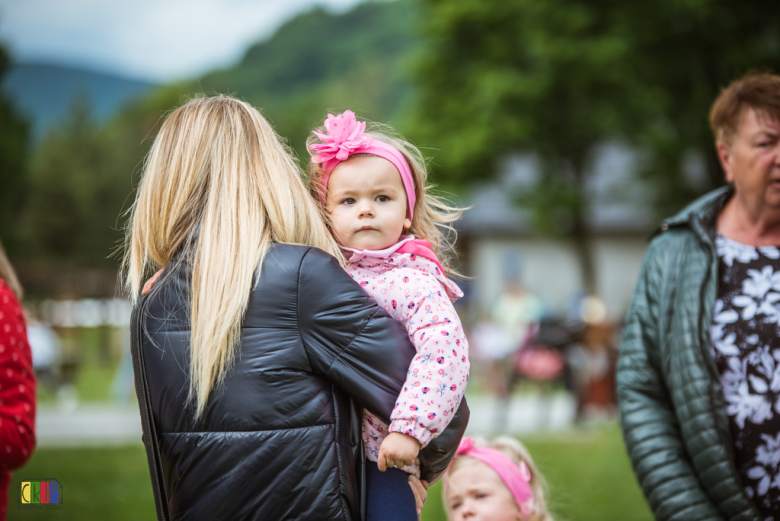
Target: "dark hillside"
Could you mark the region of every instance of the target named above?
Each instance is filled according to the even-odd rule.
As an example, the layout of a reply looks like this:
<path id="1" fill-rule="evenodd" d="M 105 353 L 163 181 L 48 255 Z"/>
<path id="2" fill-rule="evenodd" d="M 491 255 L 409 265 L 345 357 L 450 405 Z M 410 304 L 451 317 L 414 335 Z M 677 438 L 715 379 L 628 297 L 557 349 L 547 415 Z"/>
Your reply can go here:
<path id="1" fill-rule="evenodd" d="M 101 121 L 114 115 L 121 106 L 130 100 L 148 93 L 154 85 L 150 83 L 82 69 L 55 65 L 32 63 L 18 63 L 13 65 L 2 84 L 2 88 L 30 120 L 34 137 L 40 137 L 45 130 L 61 120 L 67 114 L 69 106 L 75 98 L 80 97 L 87 101 L 93 114 Z"/>
<path id="2" fill-rule="evenodd" d="M 242 60 L 234 67 L 214 72 L 200 79 L 197 87 L 207 92 L 232 93 L 263 109 L 281 135 L 288 137 L 295 148 L 302 153 L 305 138 L 311 126 L 322 119 L 327 109 L 338 110 L 350 108 L 370 119 L 393 122 L 400 118 L 411 90 L 407 74 L 407 59 L 419 43 L 415 34 L 419 6 L 411 0 L 399 0 L 392 2 L 373 2 L 362 4 L 343 14 L 332 14 L 320 8 L 301 14 L 280 27 L 270 38 L 249 48 Z"/>

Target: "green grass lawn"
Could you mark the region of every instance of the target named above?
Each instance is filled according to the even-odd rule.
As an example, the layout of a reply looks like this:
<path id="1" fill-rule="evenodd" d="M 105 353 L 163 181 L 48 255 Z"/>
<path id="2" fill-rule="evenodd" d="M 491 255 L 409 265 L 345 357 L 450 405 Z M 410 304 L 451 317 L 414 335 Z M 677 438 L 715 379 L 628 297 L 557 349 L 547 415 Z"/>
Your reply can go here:
<path id="1" fill-rule="evenodd" d="M 113 448 L 39 449 L 25 468 L 14 473 L 9 500 L 9 520 L 67 520 L 136 521 L 155 518 L 154 507 L 144 451 L 141 446 Z M 652 516 L 634 478 L 617 426 L 571 431 L 564 434 L 530 436 L 522 440 L 528 447 L 549 484 L 549 501 L 557 521 L 652 521 Z M 63 487 L 64 509 L 55 511 L 24 511 L 16 509 L 20 481 L 58 479 Z M 442 509 L 440 483 L 432 487 L 423 517 L 424 521 L 443 521 L 445 517 Z"/>
<path id="2" fill-rule="evenodd" d="M 155 519 L 154 504 L 144 449 L 141 445 L 129 447 L 61 449 L 39 449 L 24 468 L 14 473 L 9 496 L 8 520 L 53 520 L 138 521 Z M 62 485 L 63 510 L 17 510 L 17 501 L 19 497 L 19 484 L 23 481 L 42 481 L 51 479 L 57 479 Z"/>

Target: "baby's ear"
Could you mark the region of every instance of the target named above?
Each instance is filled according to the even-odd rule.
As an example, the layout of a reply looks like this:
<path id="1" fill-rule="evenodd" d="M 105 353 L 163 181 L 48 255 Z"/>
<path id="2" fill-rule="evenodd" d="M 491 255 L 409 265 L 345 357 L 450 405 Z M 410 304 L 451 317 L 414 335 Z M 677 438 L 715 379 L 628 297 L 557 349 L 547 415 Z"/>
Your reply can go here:
<path id="1" fill-rule="evenodd" d="M 410 228 L 412 224 L 411 220 L 407 217 L 404 221 L 403 226 L 404 229 L 407 230 Z"/>

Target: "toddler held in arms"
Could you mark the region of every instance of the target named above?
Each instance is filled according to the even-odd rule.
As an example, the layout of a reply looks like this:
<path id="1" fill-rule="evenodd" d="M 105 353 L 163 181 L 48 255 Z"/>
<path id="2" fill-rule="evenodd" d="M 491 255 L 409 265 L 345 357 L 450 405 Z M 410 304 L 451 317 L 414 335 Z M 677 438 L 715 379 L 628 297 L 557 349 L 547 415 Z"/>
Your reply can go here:
<path id="1" fill-rule="evenodd" d="M 546 507 L 544 496 L 544 482 L 525 447 L 514 438 L 504 437 L 491 441 L 466 437 L 462 440 L 456 456 L 444 478 L 443 497 L 449 521 L 553 521 Z"/>
<path id="2" fill-rule="evenodd" d="M 367 517 L 369 521 L 417 519 L 414 498 L 407 484 L 407 473 L 419 476 L 418 452 L 446 428 L 459 406 L 468 380 L 469 368 L 467 339 L 452 303 L 463 294 L 448 277 L 448 263 L 453 247 L 444 232 L 463 213 L 429 192 L 425 162 L 419 150 L 384 127 L 357 121 L 353 112 L 346 111 L 338 116 L 328 115 L 323 127 L 315 130 L 307 145 L 312 156 L 308 171 L 310 188 L 325 210 L 329 225 L 347 260 L 347 271 L 384 310 L 404 325 L 417 352 L 410 366 L 405 384 L 387 426 L 369 411 L 363 413 L 363 438 L 367 464 Z"/>

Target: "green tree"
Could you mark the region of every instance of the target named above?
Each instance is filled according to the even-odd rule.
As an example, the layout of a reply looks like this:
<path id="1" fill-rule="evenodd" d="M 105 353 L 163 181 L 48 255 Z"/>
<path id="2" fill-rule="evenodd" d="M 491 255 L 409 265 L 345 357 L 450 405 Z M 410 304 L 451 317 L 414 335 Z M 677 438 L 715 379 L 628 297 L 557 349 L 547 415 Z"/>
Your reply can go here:
<path id="1" fill-rule="evenodd" d="M 625 71 L 643 85 L 642 114 L 628 129 L 631 141 L 647 152 L 647 161 L 643 173 L 654 188 L 653 199 L 659 216 L 666 216 L 678 210 L 698 195 L 724 183 L 723 173 L 718 163 L 708 122 L 708 113 L 712 103 L 722 88 L 749 71 L 780 71 L 780 3 L 752 0 L 736 3 L 725 0 L 664 0 L 657 2 L 643 1 L 620 4 L 625 33 L 631 37 L 632 50 Z M 691 157 L 699 163 L 700 174 L 698 178 L 690 176 Z"/>
<path id="2" fill-rule="evenodd" d="M 0 92 L 0 236 L 12 257 L 17 253 L 19 246 L 19 224 L 27 187 L 28 131 L 28 125 L 5 95 Z M 0 84 L 10 67 L 10 59 L 4 47 L 0 46 Z"/>
<path id="3" fill-rule="evenodd" d="M 421 88 L 417 124 L 418 140 L 443 151 L 436 158 L 438 177 L 458 185 L 491 178 L 508 154 L 524 151 L 536 154 L 541 171 L 533 189 L 520 202 L 533 209 L 540 230 L 562 233 L 572 239 L 579 253 L 585 289 L 593 290 L 594 281 L 586 218 L 588 205 L 584 186 L 595 146 L 621 133 L 625 107 L 633 105 L 625 99 L 633 84 L 622 71 L 631 50 L 614 15 L 613 0 L 550 0 L 542 2 L 531 0 L 426 0 L 427 11 L 425 17 L 426 53 L 419 64 L 417 77 Z"/>
<path id="4" fill-rule="evenodd" d="M 115 229 L 115 222 L 121 202 L 127 193 L 117 194 L 118 185 L 110 174 L 111 155 L 97 123 L 92 119 L 87 100 L 81 98 L 75 100 L 66 119 L 61 126 L 50 131 L 38 147 L 31 168 L 31 195 L 29 200 L 27 220 L 31 241 L 35 247 L 34 256 L 59 263 L 82 264 L 93 267 L 104 265 L 109 249 L 119 238 Z"/>
<path id="5" fill-rule="evenodd" d="M 665 215 L 722 182 L 707 121 L 708 109 L 721 87 L 749 69 L 780 69 L 780 4 L 752 0 L 738 5 L 726 0 L 639 0 L 627 3 L 616 0 L 423 0 L 426 7 L 423 27 L 425 52 L 416 70 L 420 91 L 415 129 L 419 129 L 418 140 L 444 151 L 436 158 L 438 178 L 457 185 L 492 177 L 505 156 L 521 151 L 536 154 L 541 170 L 534 188 L 521 197 L 519 203 L 533 210 L 539 232 L 556 232 L 570 238 L 579 250 L 585 287 L 592 291 L 594 283 L 586 217 L 589 203 L 585 186 L 597 145 L 620 139 L 642 151 L 641 173 L 651 188 L 646 197 Z M 704 175 L 694 176 L 697 161 Z"/>
<path id="6" fill-rule="evenodd" d="M 127 210 L 132 203 L 143 160 L 154 138 L 165 113 L 180 103 L 182 96 L 180 86 L 174 85 L 158 89 L 148 96 L 127 106 L 111 121 L 100 125 L 91 115 L 88 100 L 81 98 L 74 100 L 68 115 L 61 125 L 50 130 L 36 149 L 30 175 L 31 194 L 26 210 L 27 235 L 31 246 L 33 259 L 44 265 L 115 270 L 119 263 L 117 256 L 112 254 L 121 249 Z"/>

